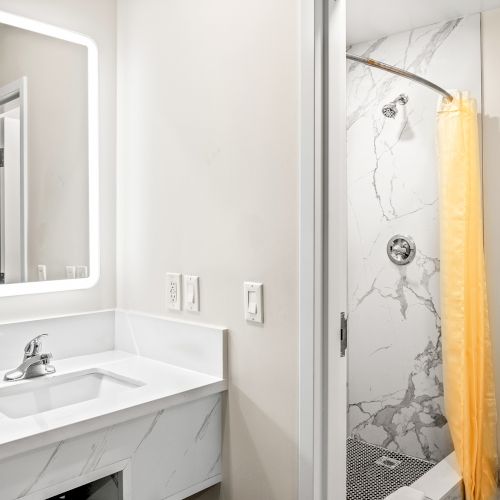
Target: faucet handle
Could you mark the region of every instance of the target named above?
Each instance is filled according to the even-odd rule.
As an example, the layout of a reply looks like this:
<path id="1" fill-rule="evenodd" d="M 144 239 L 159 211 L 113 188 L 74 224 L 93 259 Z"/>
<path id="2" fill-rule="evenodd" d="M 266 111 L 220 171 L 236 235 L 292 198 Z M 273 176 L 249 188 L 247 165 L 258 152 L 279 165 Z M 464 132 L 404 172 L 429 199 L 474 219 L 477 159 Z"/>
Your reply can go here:
<path id="1" fill-rule="evenodd" d="M 39 354 L 42 346 L 42 338 L 48 336 L 48 334 L 41 334 L 34 338 L 25 346 L 24 353 L 24 359 L 26 359 L 35 356 Z"/>

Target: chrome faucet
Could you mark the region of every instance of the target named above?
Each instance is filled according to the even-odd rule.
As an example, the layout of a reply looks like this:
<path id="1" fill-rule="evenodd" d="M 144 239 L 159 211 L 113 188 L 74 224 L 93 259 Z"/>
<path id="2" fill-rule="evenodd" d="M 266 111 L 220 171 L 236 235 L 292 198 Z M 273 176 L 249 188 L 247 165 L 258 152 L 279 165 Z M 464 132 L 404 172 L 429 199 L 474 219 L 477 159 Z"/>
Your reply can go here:
<path id="1" fill-rule="evenodd" d="M 3 380 L 10 381 L 14 381 L 41 376 L 53 373 L 56 371 L 54 366 L 49 364 L 52 357 L 52 353 L 40 353 L 42 345 L 42 338 L 48 335 L 46 334 L 42 334 L 31 340 L 25 347 L 23 361 L 18 367 L 6 373 Z"/>

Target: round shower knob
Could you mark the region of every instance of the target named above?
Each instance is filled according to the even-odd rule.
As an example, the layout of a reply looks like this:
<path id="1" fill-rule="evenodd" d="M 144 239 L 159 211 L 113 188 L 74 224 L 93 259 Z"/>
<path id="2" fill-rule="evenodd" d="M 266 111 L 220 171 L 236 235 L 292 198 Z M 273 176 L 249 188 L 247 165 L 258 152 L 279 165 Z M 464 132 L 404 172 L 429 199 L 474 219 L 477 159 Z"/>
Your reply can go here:
<path id="1" fill-rule="evenodd" d="M 408 236 L 398 235 L 394 235 L 389 241 L 387 245 L 387 254 L 392 262 L 397 265 L 406 265 L 412 262 L 416 253 L 416 246 L 412 238 Z"/>

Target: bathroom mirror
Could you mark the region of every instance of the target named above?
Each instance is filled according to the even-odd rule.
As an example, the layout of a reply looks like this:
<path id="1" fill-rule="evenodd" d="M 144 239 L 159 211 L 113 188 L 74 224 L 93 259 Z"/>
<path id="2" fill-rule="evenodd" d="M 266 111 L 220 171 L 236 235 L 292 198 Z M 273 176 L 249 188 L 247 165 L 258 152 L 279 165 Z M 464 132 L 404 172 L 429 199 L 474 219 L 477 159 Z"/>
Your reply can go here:
<path id="1" fill-rule="evenodd" d="M 0 296 L 17 295 L 86 288 L 95 284 L 99 276 L 98 241 L 98 195 L 97 50 L 95 44 L 87 37 L 70 31 L 0 11 Z"/>

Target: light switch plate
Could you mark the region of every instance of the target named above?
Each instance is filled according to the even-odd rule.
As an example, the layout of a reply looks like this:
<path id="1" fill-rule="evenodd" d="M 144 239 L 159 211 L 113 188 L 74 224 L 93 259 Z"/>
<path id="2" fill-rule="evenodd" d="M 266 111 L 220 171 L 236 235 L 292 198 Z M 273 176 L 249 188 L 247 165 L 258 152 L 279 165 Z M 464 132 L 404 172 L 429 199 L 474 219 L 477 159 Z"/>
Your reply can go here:
<path id="1" fill-rule="evenodd" d="M 250 322 L 255 323 L 264 323 L 263 304 L 263 284 L 256 282 L 244 282 L 244 303 L 245 319 Z"/>
<path id="2" fill-rule="evenodd" d="M 38 280 L 39 281 L 46 281 L 47 279 L 47 269 L 46 265 L 41 264 L 37 266 Z"/>
<path id="3" fill-rule="evenodd" d="M 181 310 L 181 273 L 167 273 L 166 278 L 166 304 L 168 309 L 175 310 Z"/>
<path id="4" fill-rule="evenodd" d="M 199 276 L 185 275 L 184 278 L 184 309 L 188 311 L 195 312 L 200 312 L 200 301 L 199 280 Z"/>
<path id="5" fill-rule="evenodd" d="M 66 269 L 66 279 L 75 279 L 76 277 L 76 266 L 72 265 L 68 265 L 65 269 Z"/>
<path id="6" fill-rule="evenodd" d="M 88 266 L 83 265 L 80 265 L 76 266 L 76 278 L 78 279 L 87 278 L 88 276 Z"/>

